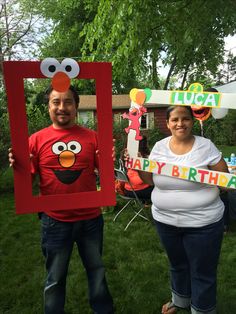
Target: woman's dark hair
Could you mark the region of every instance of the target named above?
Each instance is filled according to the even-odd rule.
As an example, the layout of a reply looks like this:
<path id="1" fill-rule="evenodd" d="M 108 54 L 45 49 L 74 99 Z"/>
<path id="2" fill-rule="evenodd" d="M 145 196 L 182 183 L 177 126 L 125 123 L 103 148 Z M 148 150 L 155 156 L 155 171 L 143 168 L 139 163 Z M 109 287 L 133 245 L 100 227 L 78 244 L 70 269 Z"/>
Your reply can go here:
<path id="1" fill-rule="evenodd" d="M 79 95 L 77 91 L 74 86 L 70 85 L 68 90 L 70 90 L 72 92 L 73 96 L 75 102 L 77 107 L 78 107 L 80 100 Z M 47 89 L 45 93 L 45 103 L 48 103 L 49 102 L 49 98 L 51 93 L 54 89 L 51 84 Z"/>
<path id="2" fill-rule="evenodd" d="M 207 92 L 218 92 L 218 90 L 212 87 L 210 87 L 204 90 Z"/>
<path id="3" fill-rule="evenodd" d="M 170 106 L 167 108 L 166 115 L 166 120 L 168 121 L 170 117 L 170 113 L 177 107 L 182 107 L 186 108 L 189 112 L 191 116 L 192 119 L 194 119 L 193 113 L 191 107 L 189 106 Z"/>
<path id="4" fill-rule="evenodd" d="M 144 136 L 143 137 L 139 142 L 139 151 L 144 158 L 149 156 L 150 152 L 149 148 L 148 147 L 147 138 L 148 137 Z"/>

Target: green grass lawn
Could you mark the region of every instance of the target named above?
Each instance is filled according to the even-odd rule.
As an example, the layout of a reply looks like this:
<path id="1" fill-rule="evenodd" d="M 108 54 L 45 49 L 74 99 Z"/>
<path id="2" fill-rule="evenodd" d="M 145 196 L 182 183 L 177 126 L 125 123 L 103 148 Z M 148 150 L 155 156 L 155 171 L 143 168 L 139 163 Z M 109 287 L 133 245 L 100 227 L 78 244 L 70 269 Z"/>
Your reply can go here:
<path id="1" fill-rule="evenodd" d="M 223 145 L 219 145 L 217 146 L 220 151 L 222 152 L 224 157 L 226 157 L 230 158 L 231 153 L 235 153 L 236 155 L 236 146 L 229 146 Z"/>
<path id="2" fill-rule="evenodd" d="M 124 213 L 113 223 L 113 219 L 117 209 L 108 211 L 104 215 L 105 222 L 104 261 L 106 266 L 108 282 L 116 305 L 117 313 L 132 314 L 156 314 L 161 313 L 161 305 L 170 299 L 168 266 L 168 262 L 165 252 L 161 246 L 153 224 L 137 218 L 125 232 L 124 227 L 134 213 L 128 210 Z M 24 314 L 43 313 L 42 306 L 42 293 L 45 274 L 44 263 L 40 247 L 40 223 L 36 214 L 20 215 L 15 214 L 13 195 L 9 193 L 0 196 L 0 260 L 1 264 L 0 287 L 0 314 Z M 236 222 L 231 221 L 231 231 L 225 234 L 219 267 L 218 286 L 218 314 L 231 314 L 236 313 L 236 272 L 235 268 L 236 260 Z M 66 311 L 67 314 L 86 314 L 91 313 L 87 298 L 87 284 L 83 268 L 75 248 L 73 254 L 68 275 Z M 146 213 L 151 217 L 149 208 Z M 179 311 L 180 314 L 188 312 Z"/>

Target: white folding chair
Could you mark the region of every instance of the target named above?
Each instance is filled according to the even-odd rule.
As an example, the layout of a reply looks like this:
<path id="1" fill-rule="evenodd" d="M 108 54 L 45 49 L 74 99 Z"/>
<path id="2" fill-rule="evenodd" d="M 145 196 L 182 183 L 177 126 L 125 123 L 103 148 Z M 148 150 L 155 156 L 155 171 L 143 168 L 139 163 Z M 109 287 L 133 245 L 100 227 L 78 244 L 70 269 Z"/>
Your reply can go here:
<path id="1" fill-rule="evenodd" d="M 127 201 L 125 205 L 121 208 L 115 216 L 113 220 L 114 222 L 120 214 L 129 206 L 131 206 L 135 213 L 135 214 L 130 221 L 129 221 L 124 230 L 126 230 L 129 226 L 138 216 L 144 219 L 145 220 L 149 221 L 149 219 L 145 216 L 144 210 L 145 206 L 139 198 L 133 188 L 131 184 L 124 168 L 122 169 L 122 162 L 120 162 L 121 168 L 120 166 L 121 169 L 116 169 L 114 170 L 116 179 L 129 184 L 133 193 L 133 197 L 126 196 L 121 194 L 117 194 L 117 196 L 121 198 L 123 200 Z M 141 214 L 143 213 L 144 215 Z"/>

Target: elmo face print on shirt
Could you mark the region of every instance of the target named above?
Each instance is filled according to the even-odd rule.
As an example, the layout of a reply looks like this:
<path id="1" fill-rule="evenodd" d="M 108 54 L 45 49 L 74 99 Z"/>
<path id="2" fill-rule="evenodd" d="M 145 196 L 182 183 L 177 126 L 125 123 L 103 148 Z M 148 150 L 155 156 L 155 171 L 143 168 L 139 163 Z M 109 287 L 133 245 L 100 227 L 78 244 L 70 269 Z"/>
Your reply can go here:
<path id="1" fill-rule="evenodd" d="M 76 181 L 79 177 L 83 170 L 84 169 L 76 170 L 71 170 L 70 168 L 75 164 L 77 156 L 80 152 L 82 148 L 79 142 L 78 142 L 74 140 L 67 143 L 63 142 L 64 141 L 59 141 L 53 144 L 52 148 L 52 152 L 57 155 L 58 155 L 58 162 L 62 168 L 61 170 L 53 170 L 56 176 L 59 181 L 65 184 L 70 184 Z"/>

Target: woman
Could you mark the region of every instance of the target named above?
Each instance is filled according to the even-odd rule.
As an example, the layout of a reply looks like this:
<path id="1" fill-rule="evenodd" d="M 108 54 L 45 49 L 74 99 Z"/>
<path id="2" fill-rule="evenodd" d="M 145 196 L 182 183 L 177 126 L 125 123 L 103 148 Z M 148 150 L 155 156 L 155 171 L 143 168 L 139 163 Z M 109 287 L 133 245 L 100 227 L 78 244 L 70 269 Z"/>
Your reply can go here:
<path id="1" fill-rule="evenodd" d="M 180 308 L 191 308 L 191 312 L 195 314 L 216 314 L 216 278 L 217 268 L 220 252 L 224 226 L 223 221 L 224 205 L 220 199 L 218 187 L 184 180 L 166 176 L 157 175 L 145 172 L 140 172 L 141 179 L 148 184 L 154 184 L 152 195 L 152 213 L 160 238 L 169 258 L 171 278 L 172 300 L 162 307 L 162 314 L 173 314 Z M 208 168 L 215 171 L 228 172 L 227 166 L 220 153 L 213 143 L 209 140 L 192 134 L 193 116 L 191 108 L 183 106 L 173 106 L 167 109 L 167 125 L 172 135 L 156 143 L 150 154 L 149 159 L 181 165 Z"/>

